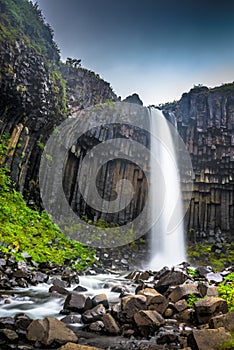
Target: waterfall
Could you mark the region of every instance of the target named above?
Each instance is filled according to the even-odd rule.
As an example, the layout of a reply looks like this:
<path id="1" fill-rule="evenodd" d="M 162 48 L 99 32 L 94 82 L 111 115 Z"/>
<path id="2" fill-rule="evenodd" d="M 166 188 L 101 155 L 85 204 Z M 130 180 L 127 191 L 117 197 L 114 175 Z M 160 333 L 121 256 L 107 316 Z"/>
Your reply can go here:
<path id="1" fill-rule="evenodd" d="M 172 266 L 180 263 L 186 260 L 185 251 L 183 217 L 182 199 L 180 185 L 180 179 L 175 148 L 176 137 L 171 132 L 172 125 L 167 121 L 162 112 L 156 109 L 150 109 L 151 133 L 151 211 L 152 217 L 154 224 L 151 230 L 151 255 L 150 268 L 154 270 L 159 269 L 165 266 Z M 159 191 L 163 191 L 163 195 L 159 195 Z"/>

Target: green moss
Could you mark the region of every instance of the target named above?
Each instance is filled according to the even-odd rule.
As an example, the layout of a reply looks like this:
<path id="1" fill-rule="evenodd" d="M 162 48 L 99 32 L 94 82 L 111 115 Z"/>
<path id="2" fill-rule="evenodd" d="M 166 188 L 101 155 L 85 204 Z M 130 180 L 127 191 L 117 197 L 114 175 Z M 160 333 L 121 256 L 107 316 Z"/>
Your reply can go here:
<path id="1" fill-rule="evenodd" d="M 234 334 L 232 331 L 231 336 L 232 334 L 232 340 L 224 342 L 220 347 L 219 350 L 233 350 L 234 348 Z"/>
<path id="2" fill-rule="evenodd" d="M 230 273 L 229 275 L 224 278 L 224 282 L 223 282 L 218 286 L 218 290 L 220 297 L 221 297 L 227 301 L 229 311 L 234 311 L 234 273 Z"/>
<path id="3" fill-rule="evenodd" d="M 78 242 L 68 239 L 50 219 L 46 213 L 41 213 L 28 207 L 25 202 L 21 194 L 17 192 L 12 188 L 12 184 L 8 175 L 8 171 L 6 167 L 0 166 L 0 250 L 8 254 L 15 256 L 17 260 L 24 259 L 21 253 L 26 252 L 32 256 L 33 260 L 39 263 L 50 262 L 61 265 L 67 262 L 79 269 L 84 268 L 95 260 L 93 250 L 85 247 Z M 0 143 L 0 163 L 2 162 L 7 150 L 7 141 L 5 137 Z"/>
<path id="4" fill-rule="evenodd" d="M 216 271 L 221 271 L 226 267 L 233 264 L 234 258 L 234 254 L 233 245 L 229 243 L 222 243 L 223 251 L 220 255 L 214 251 L 212 251 L 212 245 L 207 243 L 195 243 L 197 244 L 192 244 L 188 245 L 188 259 L 191 264 L 196 266 L 199 265 L 211 265 L 214 269 Z"/>

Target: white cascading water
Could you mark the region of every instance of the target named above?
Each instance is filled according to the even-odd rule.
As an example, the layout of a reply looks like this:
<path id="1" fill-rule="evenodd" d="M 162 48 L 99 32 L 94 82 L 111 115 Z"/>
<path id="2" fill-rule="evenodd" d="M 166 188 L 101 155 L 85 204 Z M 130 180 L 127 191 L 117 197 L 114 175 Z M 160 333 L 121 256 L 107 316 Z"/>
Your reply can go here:
<path id="1" fill-rule="evenodd" d="M 165 266 L 174 266 L 186 260 L 184 238 L 183 215 L 182 199 L 180 185 L 180 180 L 179 171 L 177 165 L 176 154 L 172 135 L 170 130 L 169 123 L 164 116 L 162 112 L 156 109 L 150 109 L 151 121 L 151 197 L 152 218 L 155 223 L 151 230 L 151 254 L 150 269 L 155 270 L 160 269 Z M 161 202 L 157 200 L 159 189 L 164 188 L 163 198 Z M 159 177 L 155 164 L 156 159 L 161 172 Z"/>

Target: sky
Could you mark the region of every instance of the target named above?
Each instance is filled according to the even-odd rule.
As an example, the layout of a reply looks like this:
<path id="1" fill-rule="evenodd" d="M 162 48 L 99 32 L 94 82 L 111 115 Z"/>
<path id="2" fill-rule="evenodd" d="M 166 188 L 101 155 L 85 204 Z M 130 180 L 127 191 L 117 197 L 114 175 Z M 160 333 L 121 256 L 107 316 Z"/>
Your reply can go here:
<path id="1" fill-rule="evenodd" d="M 156 105 L 180 99 L 182 94 L 188 91 L 195 85 L 200 84 L 211 87 L 234 81 L 234 0 L 228 0 L 65 0 L 32 0 L 37 2 L 46 20 L 54 30 L 54 37 L 61 52 L 61 57 L 64 62 L 67 57 L 81 59 L 82 66 L 99 74 L 104 80 L 108 81 L 117 95 L 123 98 L 137 92 L 145 105 Z"/>

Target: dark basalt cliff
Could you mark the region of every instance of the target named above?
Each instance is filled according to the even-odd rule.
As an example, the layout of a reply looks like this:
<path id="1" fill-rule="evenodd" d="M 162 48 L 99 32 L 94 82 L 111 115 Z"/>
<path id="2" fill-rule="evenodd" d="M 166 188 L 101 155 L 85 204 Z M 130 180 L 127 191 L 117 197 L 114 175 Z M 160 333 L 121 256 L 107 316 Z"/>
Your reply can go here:
<path id="1" fill-rule="evenodd" d="M 164 114 L 173 114 L 176 118 L 179 131 L 188 149 L 191 156 L 195 176 L 194 183 L 194 190 L 189 210 L 186 217 L 186 226 L 190 231 L 194 230 L 200 232 L 204 237 L 204 233 L 212 234 L 218 230 L 225 232 L 234 233 L 234 84 L 227 84 L 211 89 L 204 87 L 196 87 L 191 89 L 189 93 L 184 93 L 180 101 L 163 106 Z M 185 194 L 185 185 L 183 188 Z"/>

